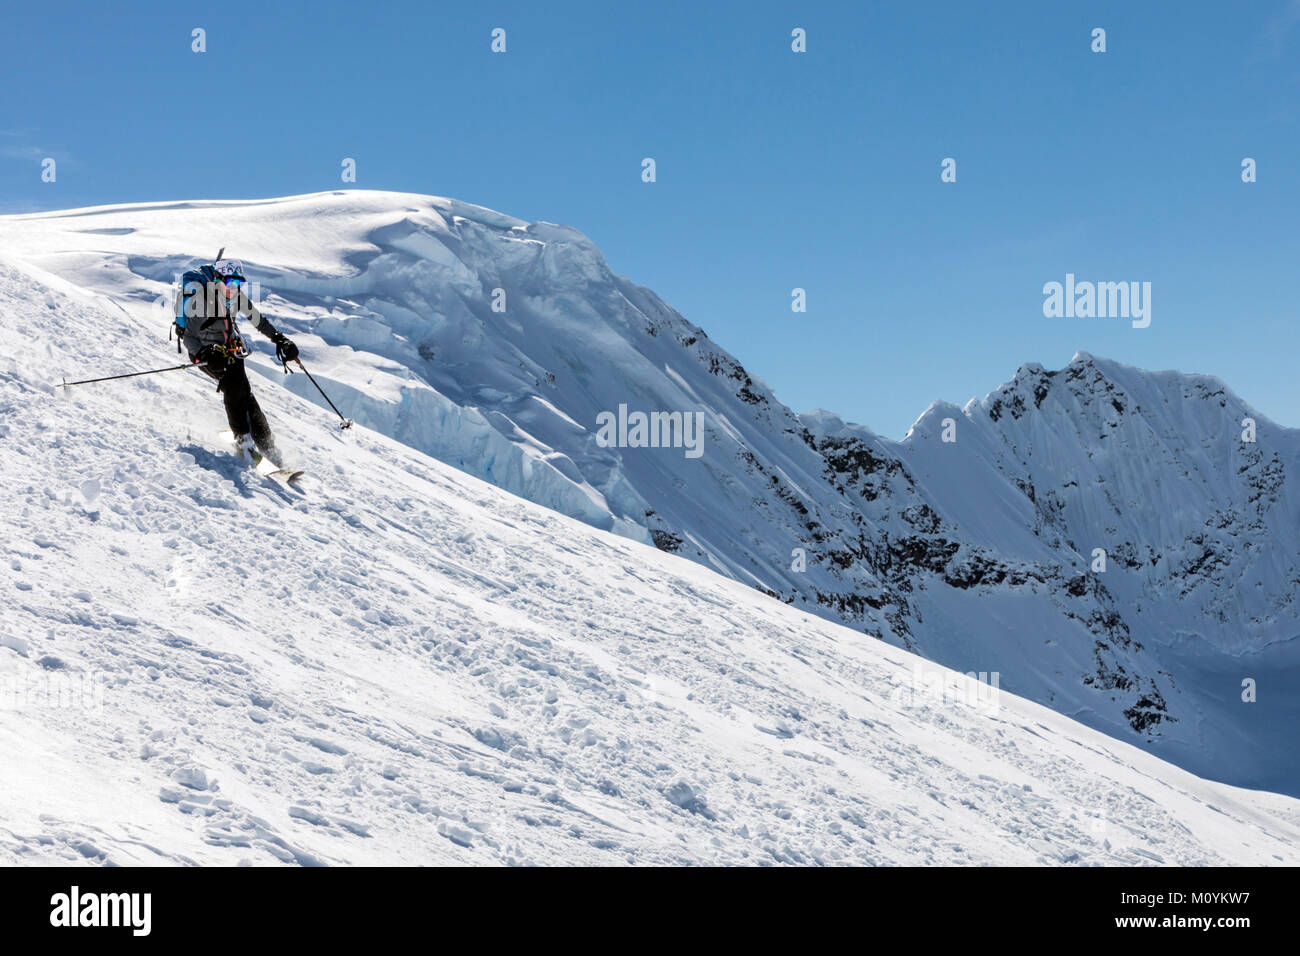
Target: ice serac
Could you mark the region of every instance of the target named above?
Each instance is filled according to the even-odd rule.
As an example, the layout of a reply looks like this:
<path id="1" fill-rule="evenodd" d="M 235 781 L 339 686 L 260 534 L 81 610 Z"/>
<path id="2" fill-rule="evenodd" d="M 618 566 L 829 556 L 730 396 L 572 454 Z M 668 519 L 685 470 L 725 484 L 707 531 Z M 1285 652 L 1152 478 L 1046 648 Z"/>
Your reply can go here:
<path id="1" fill-rule="evenodd" d="M 305 359 L 356 421 L 530 501 L 706 566 L 780 600 L 966 672 L 998 672 L 1003 686 L 1212 778 L 1300 794 L 1300 755 L 1284 736 L 1300 719 L 1300 548 L 1296 537 L 1300 433 L 1273 424 L 1208 376 L 1143 371 L 1081 353 L 1060 371 L 1029 363 L 981 402 L 932 404 L 900 442 L 821 411 L 796 416 L 750 370 L 648 290 L 612 272 L 595 244 L 572 227 L 523 221 L 456 200 L 397 193 L 348 191 L 253 202 L 198 202 L 112 207 L 0 219 L 0 241 L 40 274 L 119 303 L 136 329 L 161 338 L 167 324 L 149 309 L 183 267 L 230 245 L 260 283 L 263 307 L 301 343 Z M 605 447 L 598 439 L 599 415 L 627 411 L 703 414 L 702 456 L 680 448 Z M 305 400 L 317 401 L 309 382 L 257 366 Z M 1256 422 L 1257 442 L 1240 440 L 1246 417 Z"/>

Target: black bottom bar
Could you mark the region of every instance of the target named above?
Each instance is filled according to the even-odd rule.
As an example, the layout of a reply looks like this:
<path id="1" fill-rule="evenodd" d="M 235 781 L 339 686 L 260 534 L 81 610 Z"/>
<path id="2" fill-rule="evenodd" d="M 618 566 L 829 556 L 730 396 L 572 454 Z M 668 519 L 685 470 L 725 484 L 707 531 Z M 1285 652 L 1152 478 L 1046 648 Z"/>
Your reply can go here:
<path id="1" fill-rule="evenodd" d="M 469 932 L 494 948 L 510 937 L 547 945 L 584 939 L 606 950 L 709 940 L 735 945 L 744 938 L 773 942 L 776 932 L 801 935 L 803 948 L 829 947 L 841 933 L 863 943 L 897 938 L 930 943 L 1032 944 L 1039 950 L 1093 940 L 1183 943 L 1194 935 L 1230 947 L 1258 932 L 1293 934 L 1292 869 L 905 869 L 796 871 L 723 870 L 549 871 L 370 869 L 34 869 L 0 872 L 6 945 L 51 942 L 74 935 L 79 944 L 109 939 L 132 946 L 153 940 L 207 946 L 229 943 L 380 943 L 430 931 L 449 944 L 448 932 Z M 118 926 L 71 926 L 75 922 L 116 922 Z"/>

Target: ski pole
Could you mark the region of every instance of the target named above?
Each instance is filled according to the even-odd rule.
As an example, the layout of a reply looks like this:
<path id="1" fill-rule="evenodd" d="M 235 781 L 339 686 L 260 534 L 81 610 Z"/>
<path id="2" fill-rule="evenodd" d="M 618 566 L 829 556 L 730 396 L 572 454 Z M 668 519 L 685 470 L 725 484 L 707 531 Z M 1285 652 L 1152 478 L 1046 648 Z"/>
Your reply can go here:
<path id="1" fill-rule="evenodd" d="M 299 359 L 295 362 L 325 399 L 341 420 L 341 430 L 345 430 L 353 426 L 354 422 L 344 417 L 321 387 Z"/>
<path id="2" fill-rule="evenodd" d="M 193 367 L 202 368 L 207 367 L 196 363 L 186 363 L 186 364 L 157 369 L 79 381 L 69 383 L 65 380 L 59 387 L 64 387 L 108 381 L 147 375 Z"/>

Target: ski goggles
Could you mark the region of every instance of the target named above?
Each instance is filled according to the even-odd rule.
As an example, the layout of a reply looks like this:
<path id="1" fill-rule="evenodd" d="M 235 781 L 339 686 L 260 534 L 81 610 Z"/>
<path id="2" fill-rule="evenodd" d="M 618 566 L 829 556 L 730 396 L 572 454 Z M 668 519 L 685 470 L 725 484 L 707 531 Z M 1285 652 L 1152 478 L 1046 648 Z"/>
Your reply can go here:
<path id="1" fill-rule="evenodd" d="M 246 285 L 246 281 L 243 277 L 227 276 L 219 276 L 218 279 L 225 284 L 228 289 L 240 290 Z"/>

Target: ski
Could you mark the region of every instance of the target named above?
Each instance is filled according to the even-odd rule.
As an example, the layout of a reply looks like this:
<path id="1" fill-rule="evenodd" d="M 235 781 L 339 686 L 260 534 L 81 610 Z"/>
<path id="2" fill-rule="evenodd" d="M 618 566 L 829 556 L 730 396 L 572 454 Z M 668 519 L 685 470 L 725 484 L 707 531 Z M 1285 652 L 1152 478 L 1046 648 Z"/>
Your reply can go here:
<path id="1" fill-rule="evenodd" d="M 297 488 L 297 482 L 307 474 L 304 470 L 284 469 L 279 469 L 274 471 L 264 472 L 258 471 L 265 477 L 269 477 L 278 480 L 283 480 L 284 482 Z"/>
<path id="2" fill-rule="evenodd" d="M 244 463 L 260 476 L 280 481 L 300 490 L 298 483 L 306 474 L 305 470 L 281 467 L 254 448 L 242 448 L 235 444 L 233 432 L 222 430 L 218 436 L 234 448 L 233 456 Z"/>

